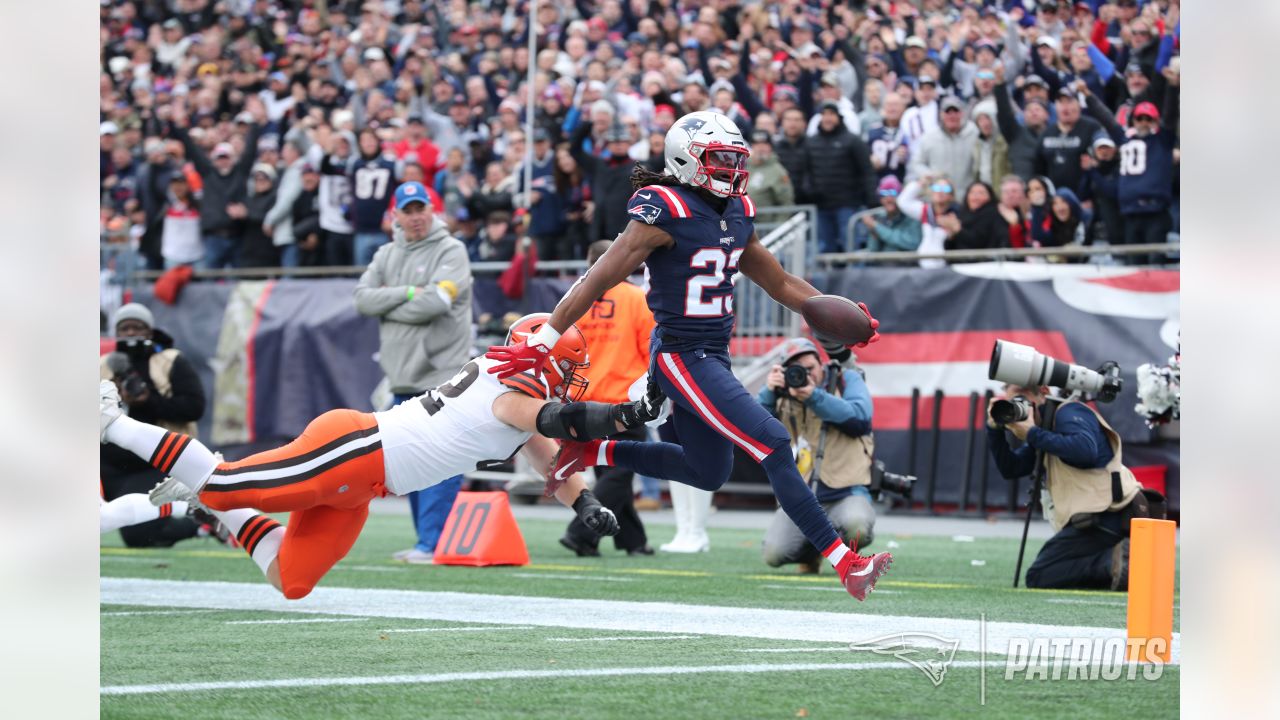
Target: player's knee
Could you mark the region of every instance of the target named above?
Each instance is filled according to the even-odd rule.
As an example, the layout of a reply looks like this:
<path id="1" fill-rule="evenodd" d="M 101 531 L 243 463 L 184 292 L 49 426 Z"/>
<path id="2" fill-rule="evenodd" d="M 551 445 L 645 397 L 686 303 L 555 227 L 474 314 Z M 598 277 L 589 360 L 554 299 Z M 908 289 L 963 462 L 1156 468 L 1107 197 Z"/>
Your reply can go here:
<path id="1" fill-rule="evenodd" d="M 290 600 L 297 600 L 306 597 L 313 589 L 315 585 L 305 584 L 285 584 L 281 590 L 284 597 Z"/>
<path id="2" fill-rule="evenodd" d="M 686 460 L 690 469 L 696 477 L 693 482 L 687 483 L 702 489 L 714 491 L 727 482 L 731 474 L 733 463 L 733 453 L 731 448 L 722 453 L 699 453 L 691 457 L 686 453 Z"/>
<path id="3" fill-rule="evenodd" d="M 775 418 L 769 417 L 754 429 L 750 434 L 762 443 L 773 452 L 784 451 L 790 453 L 791 439 L 782 423 Z"/>

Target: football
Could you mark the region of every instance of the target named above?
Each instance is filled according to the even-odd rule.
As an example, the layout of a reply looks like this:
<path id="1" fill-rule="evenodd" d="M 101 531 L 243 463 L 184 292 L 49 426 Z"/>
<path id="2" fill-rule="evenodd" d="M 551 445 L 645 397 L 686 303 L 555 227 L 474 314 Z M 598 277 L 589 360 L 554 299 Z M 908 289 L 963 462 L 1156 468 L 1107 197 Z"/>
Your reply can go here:
<path id="1" fill-rule="evenodd" d="M 875 334 L 870 317 L 854 302 L 846 298 L 834 295 L 818 295 L 808 299 L 802 304 L 801 314 L 814 332 L 822 339 L 849 345 L 865 342 Z"/>

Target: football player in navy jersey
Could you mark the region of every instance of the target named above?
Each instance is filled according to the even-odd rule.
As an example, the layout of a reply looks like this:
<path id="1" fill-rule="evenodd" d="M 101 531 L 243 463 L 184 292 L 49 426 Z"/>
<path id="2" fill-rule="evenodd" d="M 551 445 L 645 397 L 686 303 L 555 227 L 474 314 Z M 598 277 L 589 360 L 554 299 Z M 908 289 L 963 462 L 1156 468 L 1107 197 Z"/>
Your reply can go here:
<path id="1" fill-rule="evenodd" d="M 648 399 L 652 408 L 668 396 L 674 401 L 675 430 L 681 444 L 622 441 L 564 442 L 548 482 L 553 485 L 584 466 L 622 466 L 641 474 L 676 481 L 707 490 L 719 489 L 731 474 L 734 444 L 763 466 L 783 510 L 832 565 L 850 594 L 862 601 L 892 560 L 887 552 L 864 558 L 844 544 L 798 472 L 784 426 L 753 399 L 731 371 L 728 346 L 734 322 L 733 285 L 739 271 L 765 289 L 776 301 L 797 312 L 805 300 L 820 293 L 806 281 L 785 271 L 761 243 L 754 229 L 755 208 L 747 192 L 749 146 L 734 123 L 719 113 L 699 111 L 681 117 L 665 135 L 665 174 L 657 174 L 636 166 L 631 177 L 635 192 L 628 203 L 629 223 L 602 258 L 565 295 L 546 324 L 518 344 L 491 348 L 487 357 L 499 361 L 490 371 L 503 376 L 541 367 L 557 340 L 601 295 L 646 262 L 649 279 L 648 303 L 658 325 L 653 335 Z"/>

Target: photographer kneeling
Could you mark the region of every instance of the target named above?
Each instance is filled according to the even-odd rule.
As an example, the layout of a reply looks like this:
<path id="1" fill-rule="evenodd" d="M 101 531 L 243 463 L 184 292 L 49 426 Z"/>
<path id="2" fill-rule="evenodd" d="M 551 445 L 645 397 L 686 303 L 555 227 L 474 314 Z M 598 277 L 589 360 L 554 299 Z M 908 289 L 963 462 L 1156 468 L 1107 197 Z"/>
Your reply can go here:
<path id="1" fill-rule="evenodd" d="M 1056 534 L 1046 542 L 1025 575 L 1027 588 L 1108 588 L 1126 591 L 1128 578 L 1129 519 L 1147 516 L 1146 499 L 1131 471 L 1123 465 L 1121 437 L 1093 409 L 1073 398 L 1058 404 L 1049 430 L 1037 424 L 1047 402 L 1060 402 L 1048 399 L 1049 388 L 1005 384 L 1004 398 L 994 397 L 987 411 L 991 450 L 998 469 L 1006 479 L 1015 480 L 1035 472 L 1037 450 L 1044 453 L 1046 485 L 1041 502 Z M 1015 450 L 1010 447 L 1004 430 L 1026 443 Z M 1001 400 L 1014 400 L 1013 404 L 991 411 Z"/>
<path id="2" fill-rule="evenodd" d="M 195 436 L 196 422 L 204 414 L 206 399 L 195 365 L 172 346 L 172 339 L 164 332 L 154 328 L 154 319 L 149 309 L 139 303 L 129 303 L 118 309 L 111 320 L 117 339 L 116 351 L 103 356 L 100 362 L 101 378 L 115 381 L 129 417 L 176 432 Z M 126 494 L 148 493 L 165 475 L 129 451 L 108 443 L 100 449 L 100 474 L 104 499 L 109 501 Z M 166 517 L 121 528 L 121 536 L 128 547 L 170 546 L 200 533 L 200 523 L 188 517 Z"/>
<path id="3" fill-rule="evenodd" d="M 841 369 L 839 363 L 852 357 L 849 349 L 842 347 L 832 353 L 833 363 L 825 367 L 815 344 L 804 338 L 793 338 L 784 345 L 784 365 L 773 367 L 757 400 L 787 427 L 800 474 L 809 482 L 829 518 L 845 542 L 864 548 L 872 543 L 875 516 L 867 486 L 871 481 L 874 442 L 871 434 L 872 400 L 862 375 L 854 369 Z M 763 546 L 763 560 L 773 568 L 797 562 L 803 572 L 817 573 L 820 566 L 818 553 L 780 508 L 766 533 Z M 820 453 L 819 478 L 813 476 Z"/>

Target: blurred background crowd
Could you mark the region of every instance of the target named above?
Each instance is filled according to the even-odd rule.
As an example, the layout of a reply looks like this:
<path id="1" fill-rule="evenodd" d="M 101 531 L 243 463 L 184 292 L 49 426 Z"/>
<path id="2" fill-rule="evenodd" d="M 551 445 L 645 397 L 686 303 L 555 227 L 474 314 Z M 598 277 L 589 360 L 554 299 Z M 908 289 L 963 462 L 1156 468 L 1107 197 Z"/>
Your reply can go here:
<path id="1" fill-rule="evenodd" d="M 752 144 L 750 195 L 759 207 L 815 205 L 820 251 L 969 249 L 1163 243 L 1178 227 L 1179 1 L 1175 0 L 913 0 L 589 0 L 536 4 L 499 0 L 300 0 L 101 0 L 100 165 L 103 260 L 140 269 L 363 265 L 394 235 L 390 203 L 398 184 L 420 180 L 430 191 L 436 220 L 467 245 L 472 261 L 509 260 L 527 237 L 542 259 L 582 259 L 590 243 L 623 230 L 632 165 L 661 169 L 663 133 L 683 113 L 711 109 L 732 117 Z M 1136 254 L 1121 262 L 1163 261 Z"/>

